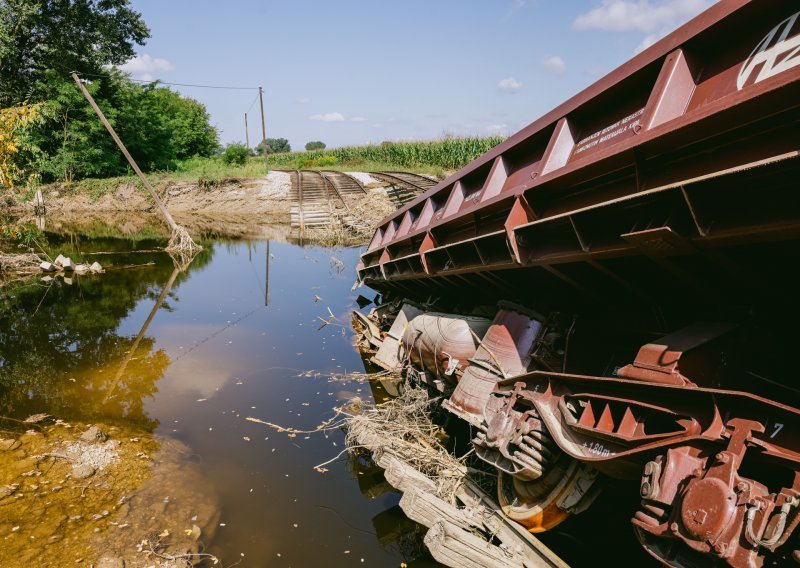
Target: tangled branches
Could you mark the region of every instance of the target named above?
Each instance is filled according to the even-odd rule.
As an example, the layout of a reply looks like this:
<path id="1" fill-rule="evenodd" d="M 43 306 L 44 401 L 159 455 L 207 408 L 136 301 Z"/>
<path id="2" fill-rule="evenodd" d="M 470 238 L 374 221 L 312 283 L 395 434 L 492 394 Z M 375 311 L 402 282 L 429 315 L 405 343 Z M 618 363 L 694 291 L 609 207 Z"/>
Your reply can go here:
<path id="1" fill-rule="evenodd" d="M 17 254 L 9 253 L 0 253 L 0 272 L 6 273 L 27 274 L 39 273 L 41 260 L 35 253 L 21 253 Z"/>
<path id="2" fill-rule="evenodd" d="M 158 565 L 163 568 L 191 568 L 195 566 L 197 562 L 201 562 L 207 560 L 211 562 L 214 566 L 219 565 L 220 561 L 218 557 L 204 552 L 195 552 L 173 553 L 168 552 L 164 543 L 164 539 L 170 536 L 170 532 L 165 530 L 161 533 L 153 532 L 150 534 L 137 545 L 137 551 L 142 553 L 151 561 L 153 558 L 161 560 Z M 241 559 L 235 564 L 231 565 L 232 567 L 240 563 Z"/>
<path id="3" fill-rule="evenodd" d="M 201 246 L 195 243 L 185 228 L 176 224 L 172 230 L 171 237 L 165 250 L 172 256 L 177 266 L 185 268 L 202 248 Z"/>
<path id="4" fill-rule="evenodd" d="M 456 458 L 441 443 L 442 429 L 430 420 L 432 408 L 439 403 L 439 398 L 429 398 L 427 389 L 406 385 L 402 395 L 379 405 L 362 405 L 360 413 L 348 416 L 346 444 L 350 448 L 367 447 L 384 452 L 390 452 L 418 471 L 424 474 L 435 482 L 437 496 L 452 502 L 465 471 L 464 461 L 467 456 Z"/>

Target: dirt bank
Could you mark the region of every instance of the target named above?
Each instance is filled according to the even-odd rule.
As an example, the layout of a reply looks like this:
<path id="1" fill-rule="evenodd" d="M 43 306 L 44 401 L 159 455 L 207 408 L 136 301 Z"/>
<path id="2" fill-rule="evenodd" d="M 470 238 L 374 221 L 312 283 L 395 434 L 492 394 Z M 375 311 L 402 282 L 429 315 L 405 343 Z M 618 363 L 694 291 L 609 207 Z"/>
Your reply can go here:
<path id="1" fill-rule="evenodd" d="M 178 180 L 159 184 L 156 189 L 171 212 L 178 216 L 189 214 L 233 214 L 246 217 L 257 217 L 268 223 L 289 222 L 289 175 L 281 172 L 271 172 L 268 177 L 261 179 L 230 179 L 217 182 L 200 183 L 190 180 Z M 113 191 L 107 191 L 98 196 L 85 192 L 75 191 L 71 186 L 55 184 L 43 188 L 43 194 L 48 214 L 68 217 L 76 213 L 148 212 L 154 210 L 154 205 L 146 192 L 133 183 L 122 183 Z M 23 205 L 19 209 L 27 211 L 29 207 Z"/>
<path id="2" fill-rule="evenodd" d="M 220 220 L 228 224 L 238 225 L 242 233 L 253 233 L 254 225 L 269 224 L 289 224 L 292 201 L 290 197 L 291 183 L 289 173 L 273 171 L 263 178 L 247 179 L 228 179 L 219 181 L 197 180 L 181 180 L 162 182 L 156 189 L 178 222 L 190 228 L 195 225 L 205 229 Z M 112 191 L 106 191 L 99 195 L 84 191 L 76 191 L 73 186 L 55 184 L 42 188 L 48 218 L 56 223 L 77 221 L 90 215 L 100 215 L 105 218 L 119 217 L 120 227 L 129 224 L 126 217 L 129 212 L 156 213 L 155 206 L 145 191 L 134 183 L 122 183 Z M 373 225 L 395 208 L 380 183 L 371 183 L 366 197 L 347 196 L 348 206 L 363 219 Z M 32 217 L 32 205 L 28 203 L 12 206 L 12 212 L 23 217 Z M 358 174 L 365 180 L 369 174 Z"/>

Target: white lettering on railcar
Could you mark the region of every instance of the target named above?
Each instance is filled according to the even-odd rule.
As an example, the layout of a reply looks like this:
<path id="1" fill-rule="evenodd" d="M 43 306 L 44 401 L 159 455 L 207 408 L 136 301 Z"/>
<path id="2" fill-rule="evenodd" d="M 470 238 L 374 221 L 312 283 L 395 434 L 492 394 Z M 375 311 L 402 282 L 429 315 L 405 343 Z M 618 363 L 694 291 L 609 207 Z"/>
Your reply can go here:
<path id="1" fill-rule="evenodd" d="M 640 122 L 639 118 L 643 113 L 645 109 L 641 109 L 633 113 L 600 130 L 595 132 L 579 141 L 576 145 L 575 154 L 578 154 L 595 146 L 601 144 L 618 136 L 629 129 L 634 129 Z"/>
<path id="2" fill-rule="evenodd" d="M 612 455 L 612 451 L 601 444 L 596 442 L 583 442 L 583 447 L 587 449 L 591 453 L 592 453 L 601 457 L 608 457 Z"/>
<path id="3" fill-rule="evenodd" d="M 794 67 L 800 65 L 800 27 L 798 23 L 800 19 L 800 11 L 784 20 L 772 29 L 761 41 L 742 65 L 737 78 L 737 89 L 740 90 L 749 83 L 756 69 L 761 67 L 751 84 L 756 84 Z"/>

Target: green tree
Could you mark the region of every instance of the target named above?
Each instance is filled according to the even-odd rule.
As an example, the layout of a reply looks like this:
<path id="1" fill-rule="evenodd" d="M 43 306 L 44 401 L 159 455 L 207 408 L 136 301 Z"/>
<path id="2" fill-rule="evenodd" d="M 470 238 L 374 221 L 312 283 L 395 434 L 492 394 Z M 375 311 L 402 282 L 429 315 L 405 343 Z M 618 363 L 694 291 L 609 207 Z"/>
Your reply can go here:
<path id="1" fill-rule="evenodd" d="M 217 131 L 209 123 L 208 113 L 203 105 L 157 84 L 138 85 L 119 71 L 109 70 L 104 79 L 87 83 L 87 87 L 140 166 L 147 171 L 173 169 L 177 161 L 197 156 L 212 156 L 218 146 Z M 39 149 L 39 160 L 30 166 L 40 172 L 45 180 L 71 180 L 86 177 L 105 177 L 124 174 L 128 171 L 127 163 L 88 104 L 72 81 L 61 77 L 53 70 L 45 75 L 47 82 L 47 101 L 44 105 L 45 120 L 31 131 L 28 142 Z"/>
<path id="2" fill-rule="evenodd" d="M 22 167 L 38 170 L 44 180 L 48 181 L 54 179 L 70 181 L 76 178 L 101 175 L 118 170 L 120 162 L 119 157 L 105 139 L 107 135 L 104 128 L 73 83 L 59 76 L 56 72 L 52 70 L 43 75 L 48 82 L 47 96 L 48 100 L 42 106 L 43 121 L 29 133 L 27 145 L 38 149 L 38 159 Z M 100 83 L 87 84 L 88 89 L 94 96 L 98 95 Z M 105 105 L 110 121 L 115 122 L 116 113 Z"/>
<path id="3" fill-rule="evenodd" d="M 326 144 L 321 141 L 310 141 L 305 144 L 305 150 L 308 151 L 317 150 L 321 150 L 326 148 Z"/>
<path id="4" fill-rule="evenodd" d="M 51 70 L 66 78 L 71 71 L 76 71 L 82 76 L 102 75 L 105 66 L 122 64 L 134 56 L 134 45 L 142 45 L 149 36 L 149 30 L 142 20 L 140 14 L 131 9 L 129 0 L 0 0 L 0 107 L 12 106 L 27 100 L 34 102 L 43 100 L 42 91 L 47 89 L 47 72 Z"/>
<path id="5" fill-rule="evenodd" d="M 250 150 L 244 145 L 240 143 L 234 143 L 227 146 L 222 156 L 223 163 L 230 165 L 232 164 L 239 165 L 244 165 L 246 162 L 250 154 Z"/>
<path id="6" fill-rule="evenodd" d="M 291 147 L 287 139 L 283 138 L 266 138 L 265 142 L 266 142 L 267 153 L 269 154 L 285 152 L 291 152 Z M 262 155 L 265 147 L 263 142 L 257 145 L 255 149 L 257 154 Z"/>
<path id="7" fill-rule="evenodd" d="M 40 103 L 41 121 L 21 137 L 11 165 L 20 176 L 36 172 L 46 181 L 120 175 L 128 172 L 128 165 L 68 75 L 74 71 L 87 80 L 87 87 L 138 163 L 145 171 L 173 169 L 178 161 L 198 156 L 212 156 L 219 146 L 217 130 L 209 124 L 209 116 L 203 104 L 154 83 L 140 86 L 114 67 L 130 59 L 137 44 L 141 45 L 150 34 L 139 14 L 131 9 L 129 0 L 0 0 L 0 108 L 26 103 Z"/>
<path id="8" fill-rule="evenodd" d="M 183 96 L 167 88 L 159 88 L 154 90 L 154 94 L 160 102 L 160 111 L 168 117 L 168 126 L 171 134 L 170 141 L 175 150 L 176 159 L 182 160 L 197 156 L 207 157 L 213 155 L 219 147 L 218 132 L 210 123 L 210 117 L 204 105 L 196 100 Z"/>

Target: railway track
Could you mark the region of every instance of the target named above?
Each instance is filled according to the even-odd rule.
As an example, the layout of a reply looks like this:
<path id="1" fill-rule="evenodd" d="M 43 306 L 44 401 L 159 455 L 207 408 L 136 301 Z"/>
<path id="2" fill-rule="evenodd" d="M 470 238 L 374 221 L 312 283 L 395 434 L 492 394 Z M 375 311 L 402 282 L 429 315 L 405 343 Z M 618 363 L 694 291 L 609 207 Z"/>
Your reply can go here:
<path id="1" fill-rule="evenodd" d="M 320 171 L 336 188 L 340 194 L 347 194 L 364 195 L 368 194 L 368 191 L 364 185 L 356 178 L 344 172 L 329 170 Z"/>
<path id="2" fill-rule="evenodd" d="M 292 174 L 292 183 L 291 198 L 295 202 L 291 209 L 291 226 L 297 228 L 327 227 L 334 228 L 341 226 L 346 227 L 356 232 L 369 232 L 373 228 L 352 214 L 344 196 L 348 194 L 366 195 L 368 192 L 361 182 L 352 176 L 342 172 L 311 170 L 294 170 Z"/>
<path id="3" fill-rule="evenodd" d="M 348 173 L 332 170 L 281 170 L 291 173 L 292 188 L 290 196 L 293 202 L 291 210 L 291 226 L 303 229 L 313 227 L 334 227 L 341 225 L 357 231 L 368 231 L 372 229 L 351 214 L 347 201 L 347 196 L 361 196 L 368 195 L 368 190 L 360 180 Z M 417 174 L 393 171 L 372 173 L 368 174 L 374 178 L 388 184 L 387 194 L 398 207 L 437 184 L 436 180 Z"/>
<path id="4" fill-rule="evenodd" d="M 291 226 L 302 229 L 314 227 L 333 226 L 333 211 L 328 186 L 324 176 L 319 171 L 305 170 L 295 170 L 292 174 L 292 183 L 291 196 L 294 203 L 290 210 L 291 218 Z"/>
<path id="5" fill-rule="evenodd" d="M 388 192 L 389 197 L 399 206 L 400 206 L 413 199 L 438 183 L 437 181 L 421 175 L 407 172 L 378 172 L 369 174 L 373 177 L 390 184 Z"/>
<path id="6" fill-rule="evenodd" d="M 432 187 L 438 183 L 438 180 L 419 174 L 408 172 L 386 171 L 388 172 L 378 172 L 382 174 L 391 176 L 406 183 L 424 190 L 426 190 Z"/>

